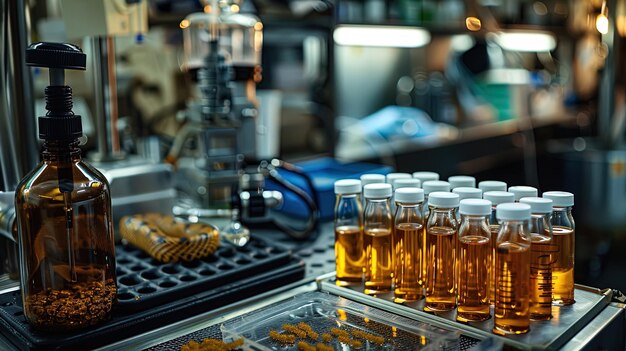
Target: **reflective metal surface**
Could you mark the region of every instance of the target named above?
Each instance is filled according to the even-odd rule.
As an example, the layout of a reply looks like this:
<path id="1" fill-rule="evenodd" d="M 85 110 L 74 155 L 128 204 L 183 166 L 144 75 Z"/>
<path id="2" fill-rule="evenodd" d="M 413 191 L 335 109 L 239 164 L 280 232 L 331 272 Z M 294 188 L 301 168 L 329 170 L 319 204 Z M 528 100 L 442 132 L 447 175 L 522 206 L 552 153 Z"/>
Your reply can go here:
<path id="1" fill-rule="evenodd" d="M 369 296 L 362 293 L 362 287 L 345 288 L 336 286 L 333 281 L 324 281 L 320 283 L 322 290 L 393 313 L 446 328 L 454 328 L 469 336 L 481 339 L 493 337 L 507 345 L 523 350 L 544 349 L 555 349 L 562 346 L 584 327 L 609 304 L 611 297 L 610 289 L 604 292 L 599 290 L 578 285 L 575 292 L 576 303 L 570 306 L 554 307 L 552 311 L 553 317 L 551 321 L 531 321 L 530 333 L 519 335 L 499 336 L 492 333 L 493 323 L 493 318 L 486 321 L 467 324 L 456 322 L 456 310 L 436 315 L 423 312 L 424 300 L 404 305 L 393 303 L 393 294 L 387 294 L 376 297 Z"/>
<path id="2" fill-rule="evenodd" d="M 624 305 L 615 303 L 612 303 L 604 309 L 575 336 L 564 345 L 560 350 L 581 350 L 585 349 L 602 350 L 616 350 L 620 349 L 624 350 L 626 341 L 624 332 L 625 324 L 625 320 Z"/>

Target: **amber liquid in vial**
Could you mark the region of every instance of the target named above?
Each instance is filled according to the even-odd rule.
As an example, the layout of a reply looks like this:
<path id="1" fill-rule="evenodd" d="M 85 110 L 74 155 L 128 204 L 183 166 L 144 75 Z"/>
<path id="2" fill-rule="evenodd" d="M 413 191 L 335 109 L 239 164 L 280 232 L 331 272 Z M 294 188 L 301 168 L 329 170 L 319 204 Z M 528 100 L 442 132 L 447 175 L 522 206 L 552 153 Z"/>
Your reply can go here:
<path id="1" fill-rule="evenodd" d="M 553 289 L 552 293 L 553 297 L 553 303 L 561 305 L 569 305 L 574 303 L 574 256 L 573 256 L 575 241 L 574 230 L 570 228 L 559 226 L 553 226 L 553 244 L 558 250 L 558 252 L 553 260 L 552 273 L 552 277 Z"/>
<path id="2" fill-rule="evenodd" d="M 363 277 L 363 243 L 362 232 L 360 228 L 356 226 L 340 226 L 335 229 L 335 243 L 336 265 L 336 275 L 337 285 L 343 286 L 361 282 Z"/>
<path id="3" fill-rule="evenodd" d="M 366 268 L 367 270 L 364 293 L 374 295 L 390 292 L 392 284 L 392 274 L 393 269 L 392 260 L 392 231 L 385 229 L 373 229 L 365 231 L 364 240 L 364 246 L 366 249 Z"/>
<path id="4" fill-rule="evenodd" d="M 530 290 L 530 318 L 537 320 L 547 320 L 551 318 L 552 295 L 552 274 L 551 269 L 552 255 L 555 254 L 551 238 L 548 236 L 536 233 L 531 233 Z"/>
<path id="5" fill-rule="evenodd" d="M 395 228 L 395 237 L 397 253 L 396 262 L 395 289 L 394 293 L 395 297 L 394 301 L 399 303 L 418 300 L 422 298 L 423 292 L 422 286 L 418 283 L 418 274 L 421 269 L 422 263 L 420 245 L 420 241 L 423 235 L 423 228 L 422 224 L 416 223 L 400 223 Z"/>
<path id="6" fill-rule="evenodd" d="M 467 236 L 459 238 L 459 274 L 458 299 L 457 320 L 465 322 L 487 320 L 490 316 L 490 307 L 488 302 L 489 284 L 489 271 L 484 267 L 489 267 L 491 259 L 491 252 L 492 248 L 488 238 L 481 236 Z"/>
<path id="7" fill-rule="evenodd" d="M 491 249 L 492 247 L 491 258 L 492 258 L 491 263 L 489 267 L 489 301 L 490 305 L 495 305 L 495 297 L 496 275 L 496 248 L 497 238 L 499 231 L 500 226 L 496 224 L 497 225 L 490 225 L 491 239 Z"/>
<path id="8" fill-rule="evenodd" d="M 426 301 L 424 311 L 431 312 L 447 311 L 452 310 L 456 307 L 455 273 L 456 249 L 458 238 L 456 230 L 446 227 L 431 227 L 427 232 L 426 237 L 427 259 L 425 262 L 427 268 Z"/>
<path id="9" fill-rule="evenodd" d="M 530 248 L 516 243 L 505 242 L 497 245 L 496 256 L 496 299 L 495 310 L 494 333 L 503 335 L 506 334 L 520 334 L 528 332 L 529 328 L 529 292 L 530 270 Z"/>

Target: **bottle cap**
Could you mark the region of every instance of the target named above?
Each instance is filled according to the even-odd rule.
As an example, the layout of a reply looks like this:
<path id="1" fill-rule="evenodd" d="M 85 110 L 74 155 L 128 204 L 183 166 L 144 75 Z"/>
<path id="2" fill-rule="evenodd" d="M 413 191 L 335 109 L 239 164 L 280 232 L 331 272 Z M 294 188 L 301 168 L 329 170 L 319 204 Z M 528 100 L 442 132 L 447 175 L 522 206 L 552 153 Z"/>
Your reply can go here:
<path id="1" fill-rule="evenodd" d="M 380 183 L 384 183 L 385 181 L 385 176 L 382 174 L 362 174 L 360 178 L 362 185 L 364 186 L 368 184 Z"/>
<path id="2" fill-rule="evenodd" d="M 396 179 L 408 178 L 411 178 L 411 175 L 408 173 L 390 173 L 386 175 L 386 183 L 394 185 L 393 184 Z"/>
<path id="3" fill-rule="evenodd" d="M 367 198 L 377 199 L 381 199 L 391 197 L 392 193 L 392 185 L 385 183 L 376 183 L 374 184 L 369 184 L 364 186 L 364 196 Z"/>
<path id="4" fill-rule="evenodd" d="M 454 193 L 446 192 L 432 192 L 429 196 L 428 202 L 429 206 L 437 207 L 442 208 L 453 208 L 459 206 L 459 195 Z"/>
<path id="5" fill-rule="evenodd" d="M 505 182 L 499 181 L 483 181 L 479 182 L 478 187 L 480 189 L 484 192 L 493 191 L 501 191 L 506 192 L 507 188 L 507 184 Z"/>
<path id="6" fill-rule="evenodd" d="M 481 199 L 482 197 L 482 190 L 478 189 L 479 188 L 467 187 L 457 187 L 452 190 L 452 192 L 459 195 L 460 196 L 460 200 L 467 199 Z"/>
<path id="7" fill-rule="evenodd" d="M 343 179 L 335 182 L 334 187 L 335 194 L 348 194 L 361 193 L 361 181 L 354 179 Z"/>
<path id="8" fill-rule="evenodd" d="M 511 186 L 508 190 L 509 192 L 514 194 L 515 196 L 515 201 L 520 201 L 518 200 L 524 197 L 536 197 L 538 196 L 538 192 L 537 188 L 532 187 L 528 186 Z"/>
<path id="9" fill-rule="evenodd" d="M 496 218 L 500 220 L 529 220 L 531 215 L 531 209 L 530 205 L 522 203 L 503 203 L 496 206 Z"/>
<path id="10" fill-rule="evenodd" d="M 553 201 L 547 198 L 535 197 L 527 197 L 520 199 L 519 203 L 524 203 L 530 205 L 532 213 L 541 213 L 543 214 L 552 212 Z"/>
<path id="11" fill-rule="evenodd" d="M 449 192 L 450 190 L 450 184 L 445 181 L 433 180 L 431 181 L 426 181 L 422 183 L 422 188 L 424 189 L 424 193 L 427 195 L 431 193 L 432 192 Z"/>
<path id="12" fill-rule="evenodd" d="M 422 184 L 426 181 L 440 180 L 439 179 L 439 174 L 435 172 L 425 171 L 420 171 L 418 172 L 414 172 L 413 174 L 413 178 L 418 179 L 420 180 Z"/>
<path id="13" fill-rule="evenodd" d="M 460 205 L 459 210 L 460 214 L 466 215 L 485 216 L 489 215 L 491 212 L 491 207 L 492 205 L 490 201 L 481 199 L 472 198 L 470 199 L 464 199 L 460 201 Z"/>
<path id="14" fill-rule="evenodd" d="M 574 194 L 568 192 L 558 191 L 549 191 L 543 193 L 542 198 L 552 199 L 554 207 L 567 207 L 574 206 Z"/>
<path id="15" fill-rule="evenodd" d="M 488 191 L 490 192 L 485 192 L 483 195 L 483 199 L 491 201 L 493 205 L 497 205 L 502 203 L 513 202 L 515 201 L 515 196 L 513 193 L 502 191 Z"/>
<path id="16" fill-rule="evenodd" d="M 475 178 L 471 176 L 462 175 L 459 175 L 455 176 L 451 176 L 447 179 L 450 184 L 452 189 L 459 187 L 475 187 L 476 185 L 476 180 Z"/>
<path id="17" fill-rule="evenodd" d="M 419 188 L 421 184 L 420 180 L 419 179 L 409 178 L 403 178 L 399 179 L 396 179 L 392 185 L 395 189 L 397 189 L 407 187 L 414 187 Z"/>
<path id="18" fill-rule="evenodd" d="M 398 202 L 414 203 L 423 202 L 424 198 L 424 193 L 423 189 L 418 188 L 414 187 L 403 187 L 395 190 L 395 201 Z"/>

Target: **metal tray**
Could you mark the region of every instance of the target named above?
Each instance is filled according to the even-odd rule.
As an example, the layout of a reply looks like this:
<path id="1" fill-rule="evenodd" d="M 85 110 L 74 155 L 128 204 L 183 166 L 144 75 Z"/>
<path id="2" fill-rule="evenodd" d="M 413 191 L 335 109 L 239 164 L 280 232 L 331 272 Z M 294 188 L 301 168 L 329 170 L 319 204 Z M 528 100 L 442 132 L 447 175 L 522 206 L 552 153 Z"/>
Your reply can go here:
<path id="1" fill-rule="evenodd" d="M 604 291 L 580 285 L 576 285 L 575 295 L 576 303 L 569 306 L 553 306 L 552 312 L 553 318 L 548 321 L 531 321 L 530 330 L 527 334 L 502 336 L 492 333 L 493 317 L 486 321 L 466 324 L 456 321 L 456 310 L 435 315 L 423 311 L 424 299 L 413 303 L 401 304 L 393 303 L 393 293 L 373 297 L 363 293 L 363 286 L 341 287 L 335 285 L 334 278 L 319 281 L 321 290 L 392 313 L 444 328 L 457 330 L 465 335 L 479 339 L 493 338 L 517 349 L 528 350 L 546 350 L 557 349 L 566 343 L 610 303 L 612 294 L 609 289 Z"/>

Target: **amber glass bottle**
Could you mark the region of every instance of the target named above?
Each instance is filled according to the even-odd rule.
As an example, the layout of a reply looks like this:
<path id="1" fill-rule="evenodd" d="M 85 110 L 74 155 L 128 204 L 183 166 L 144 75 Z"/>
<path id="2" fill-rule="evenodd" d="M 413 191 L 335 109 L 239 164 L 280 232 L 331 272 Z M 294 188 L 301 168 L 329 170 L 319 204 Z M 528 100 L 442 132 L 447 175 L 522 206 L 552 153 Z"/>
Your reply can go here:
<path id="1" fill-rule="evenodd" d="M 16 206 L 20 252 L 20 265 L 22 296 L 25 316 L 33 327 L 50 331 L 65 331 L 91 326 L 109 318 L 116 293 L 114 242 L 109 186 L 104 176 L 81 159 L 78 139 L 82 134 L 80 116 L 73 115 L 71 89 L 63 83 L 63 68 L 85 69 L 85 56 L 78 47 L 66 44 L 38 43 L 28 47 L 26 56 L 28 65 L 50 67 L 51 85 L 45 89 L 47 115 L 39 118 L 40 138 L 44 139 L 42 162 L 21 181 L 16 192 Z"/>

